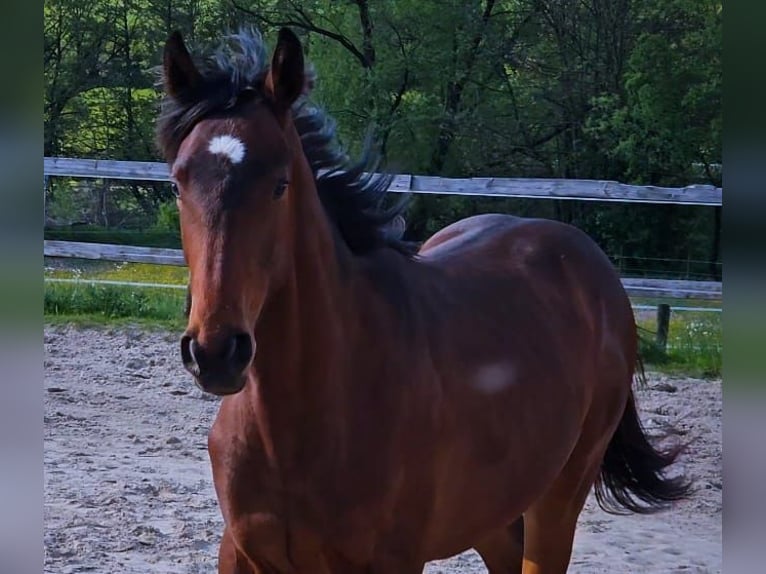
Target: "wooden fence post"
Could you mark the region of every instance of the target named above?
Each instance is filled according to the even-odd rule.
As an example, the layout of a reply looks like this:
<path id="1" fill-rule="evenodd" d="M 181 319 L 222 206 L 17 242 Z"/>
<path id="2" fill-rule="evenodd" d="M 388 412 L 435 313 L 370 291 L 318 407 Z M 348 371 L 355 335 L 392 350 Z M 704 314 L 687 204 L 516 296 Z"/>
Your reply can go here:
<path id="1" fill-rule="evenodd" d="M 670 318 L 671 312 L 671 308 L 669 304 L 662 303 L 657 306 L 657 321 L 656 344 L 659 349 L 663 352 L 666 352 Z"/>

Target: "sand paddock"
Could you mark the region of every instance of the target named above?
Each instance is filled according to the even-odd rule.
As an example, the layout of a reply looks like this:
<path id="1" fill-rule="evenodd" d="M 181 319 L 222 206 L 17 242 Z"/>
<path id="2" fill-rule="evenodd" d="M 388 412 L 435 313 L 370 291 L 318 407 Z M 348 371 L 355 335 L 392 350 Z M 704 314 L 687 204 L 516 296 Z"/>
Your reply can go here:
<path id="1" fill-rule="evenodd" d="M 217 401 L 196 390 L 177 358 L 177 335 L 131 328 L 83 328 L 51 326 L 45 328 L 45 406 L 44 479 L 45 559 L 44 572 L 62 574 L 85 572 L 134 574 L 159 573 L 214 573 L 221 525 L 205 448 L 207 431 L 217 408 Z M 691 445 L 682 462 L 683 469 L 694 481 L 695 493 L 691 499 L 662 514 L 650 516 L 613 516 L 603 513 L 590 499 L 581 517 L 570 572 L 584 574 L 613 573 L 721 573 L 722 507 L 721 382 L 650 376 L 649 387 L 637 395 L 645 426 L 651 431 L 671 422 Z M 427 565 L 427 574 L 487 572 L 476 553 L 470 552 Z"/>

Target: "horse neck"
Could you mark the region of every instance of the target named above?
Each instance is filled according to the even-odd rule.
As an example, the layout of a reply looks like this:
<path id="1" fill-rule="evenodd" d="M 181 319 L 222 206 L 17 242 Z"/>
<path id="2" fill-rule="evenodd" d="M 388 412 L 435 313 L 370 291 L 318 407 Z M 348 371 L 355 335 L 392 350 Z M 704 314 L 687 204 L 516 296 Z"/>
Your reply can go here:
<path id="1" fill-rule="evenodd" d="M 290 143 L 297 158 L 291 175 L 290 204 L 291 245 L 292 261 L 287 279 L 267 300 L 255 329 L 256 351 L 253 374 L 257 383 L 248 385 L 251 406 L 255 406 L 262 424 L 271 428 L 260 428 L 260 434 L 274 437 L 274 449 L 283 451 L 281 458 L 294 456 L 301 429 L 316 435 L 328 431 L 316 425 L 330 424 L 326 409 L 337 403 L 345 379 L 339 371 L 349 338 L 345 336 L 352 318 L 349 303 L 353 288 L 346 269 L 341 267 L 341 258 L 351 257 L 346 248 L 338 243 L 318 197 L 313 175 L 304 156 L 298 135 L 293 131 Z"/>

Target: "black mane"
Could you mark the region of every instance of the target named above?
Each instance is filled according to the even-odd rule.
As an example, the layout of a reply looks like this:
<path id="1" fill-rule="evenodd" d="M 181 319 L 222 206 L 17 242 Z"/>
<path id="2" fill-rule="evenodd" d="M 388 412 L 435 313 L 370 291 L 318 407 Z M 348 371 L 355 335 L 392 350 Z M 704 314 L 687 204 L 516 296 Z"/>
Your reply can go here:
<path id="1" fill-rule="evenodd" d="M 293 119 L 301 140 L 304 153 L 313 171 L 320 200 L 328 217 L 334 224 L 340 236 L 353 253 L 366 254 L 382 247 L 391 247 L 408 255 L 414 254 L 415 246 L 389 231 L 395 219 L 404 212 L 408 204 L 408 195 L 404 195 L 387 207 L 388 188 L 393 176 L 376 173 L 380 158 L 375 149 L 372 137 L 367 138 L 361 158 L 355 162 L 349 159 L 336 142 L 336 122 L 324 112 L 301 97 L 293 106 Z M 200 85 L 188 93 L 178 94 L 175 98 L 165 95 L 162 100 L 161 111 L 157 126 L 157 144 L 168 162 L 174 161 L 182 141 L 199 121 L 210 114 L 233 110 L 243 102 L 264 97 L 263 83 L 269 68 L 269 56 L 261 34 L 255 29 L 241 29 L 238 33 L 227 36 L 211 58 L 197 64 L 203 79 Z"/>

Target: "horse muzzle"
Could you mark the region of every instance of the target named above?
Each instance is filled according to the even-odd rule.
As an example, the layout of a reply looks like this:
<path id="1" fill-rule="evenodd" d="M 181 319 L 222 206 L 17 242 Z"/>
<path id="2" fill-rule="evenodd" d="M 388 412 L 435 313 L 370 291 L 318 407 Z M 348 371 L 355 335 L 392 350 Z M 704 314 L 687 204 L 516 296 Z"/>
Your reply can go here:
<path id="1" fill-rule="evenodd" d="M 223 336 L 209 337 L 203 340 L 188 333 L 183 336 L 180 343 L 182 363 L 186 369 L 194 378 L 196 384 L 203 391 L 219 396 L 235 394 L 243 389 L 247 380 L 247 370 L 253 361 L 255 349 L 253 338 L 250 334 L 240 332 Z"/>

